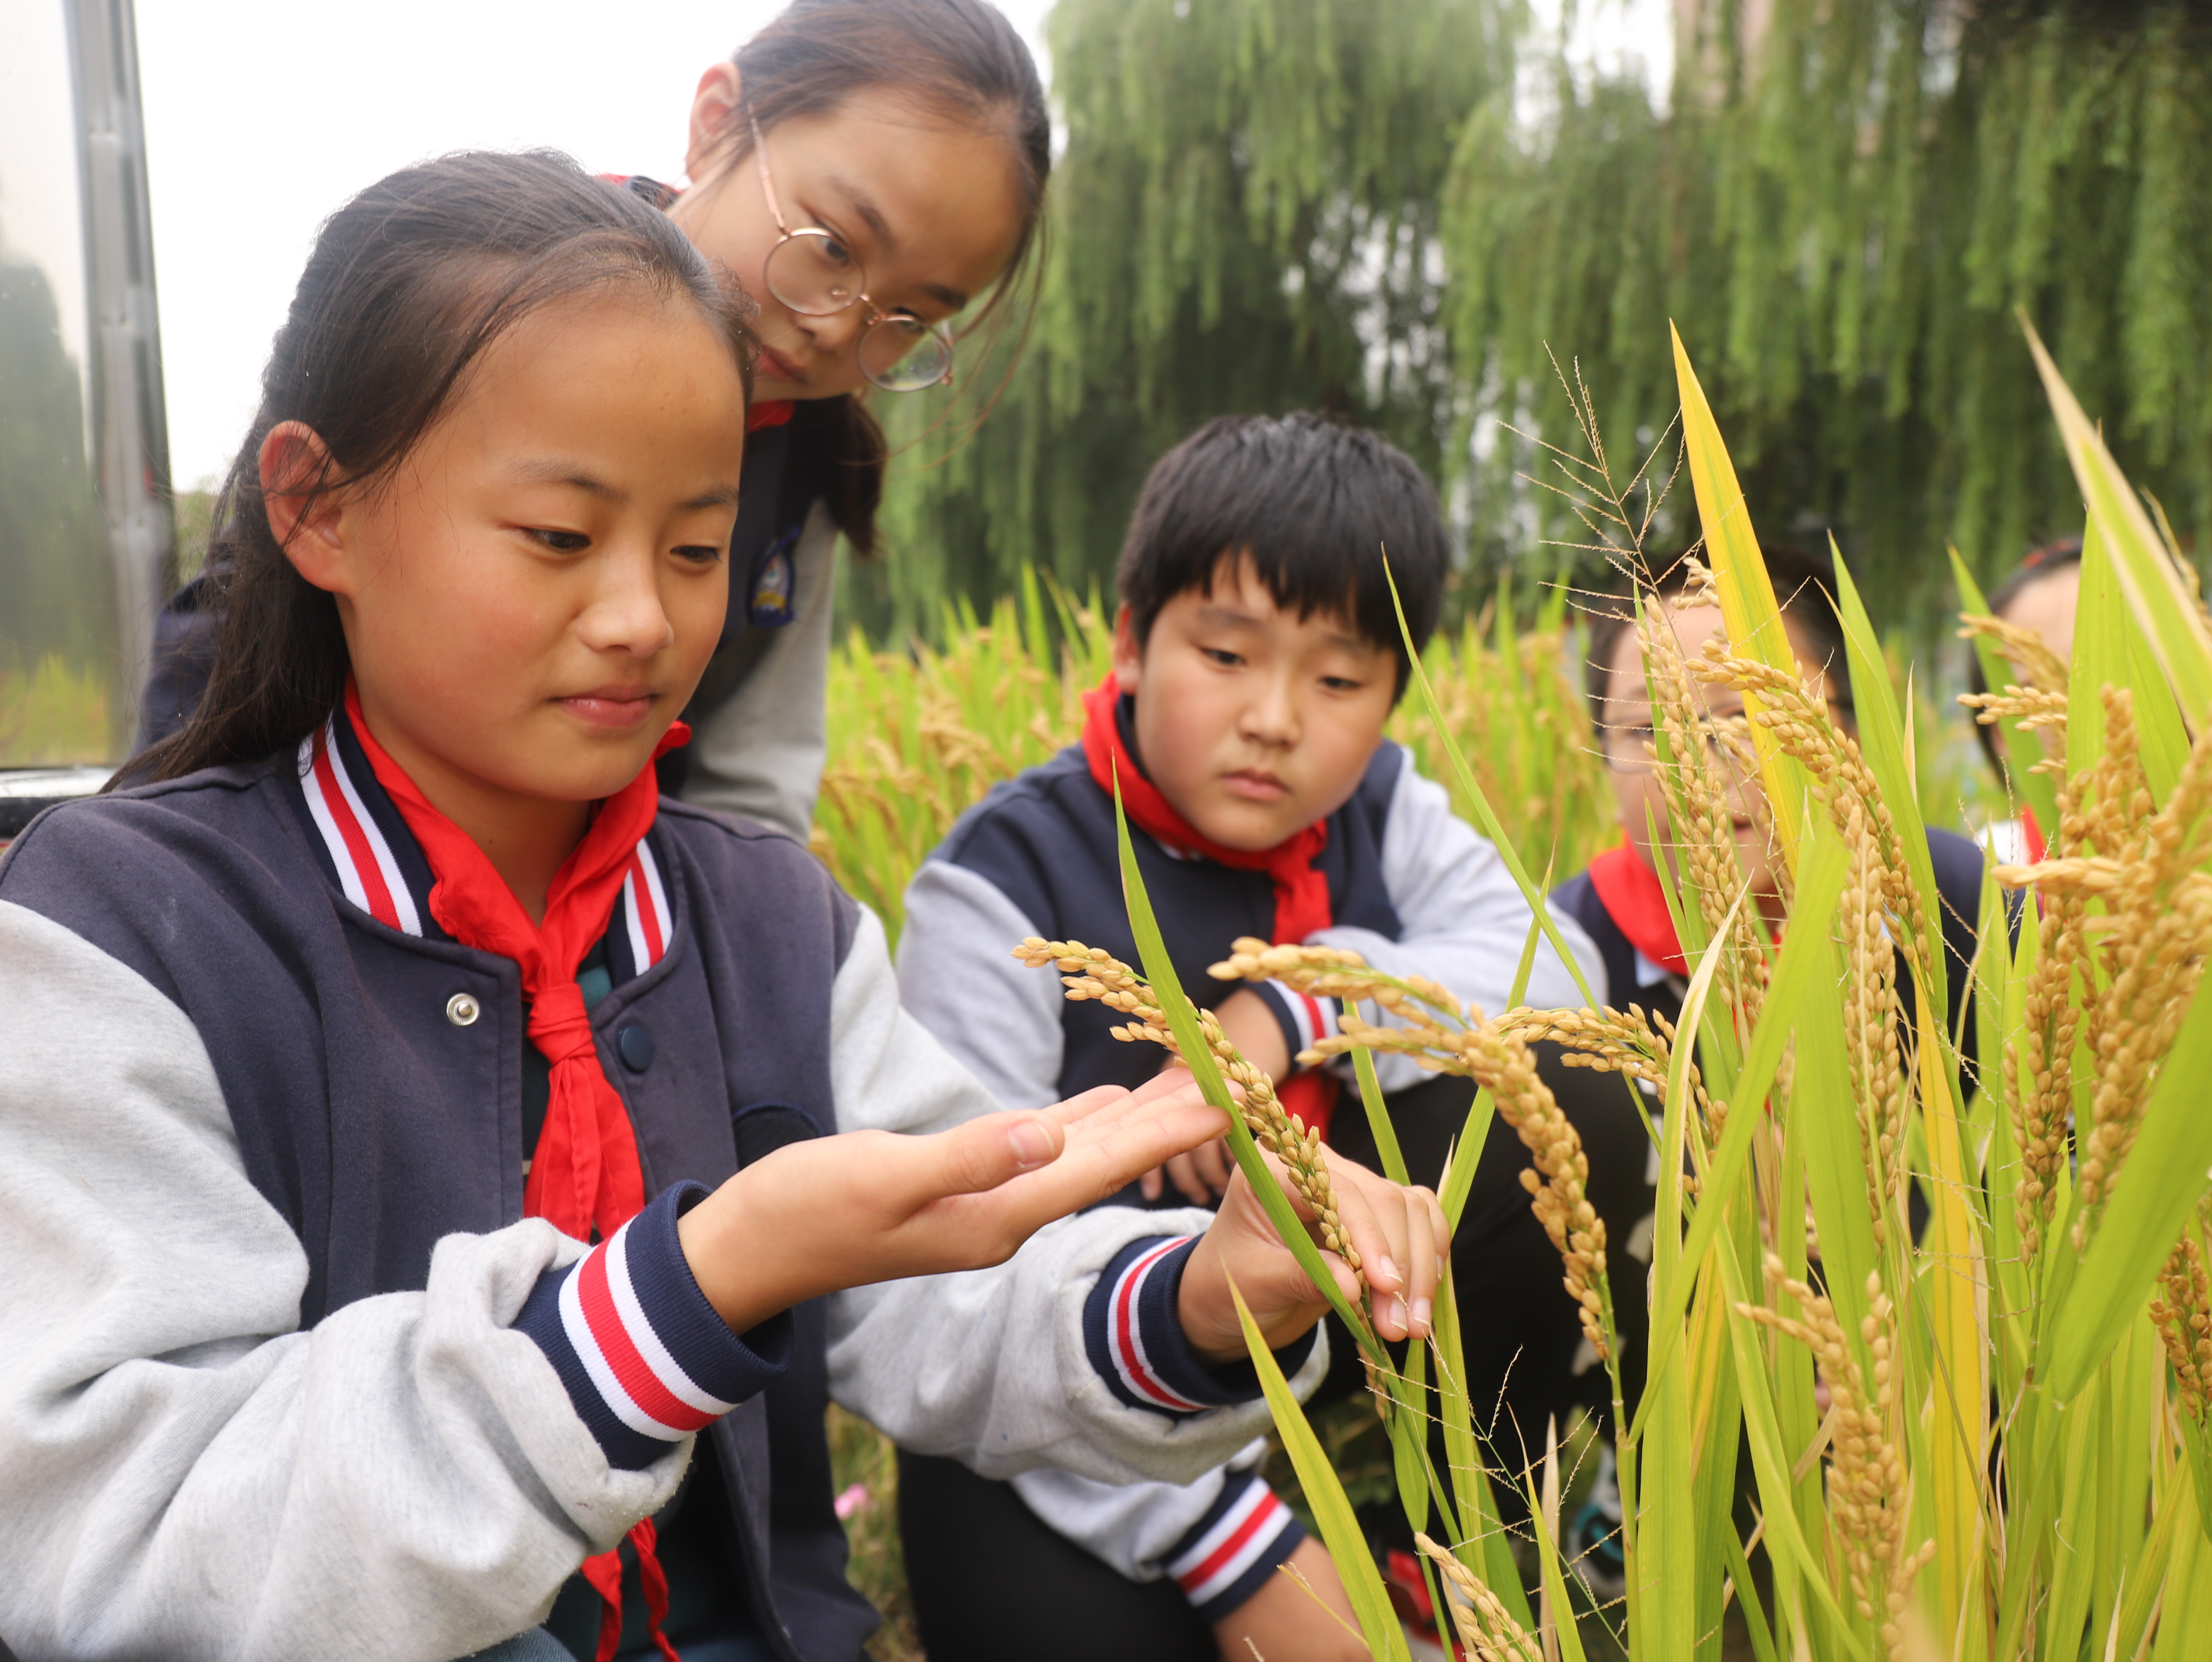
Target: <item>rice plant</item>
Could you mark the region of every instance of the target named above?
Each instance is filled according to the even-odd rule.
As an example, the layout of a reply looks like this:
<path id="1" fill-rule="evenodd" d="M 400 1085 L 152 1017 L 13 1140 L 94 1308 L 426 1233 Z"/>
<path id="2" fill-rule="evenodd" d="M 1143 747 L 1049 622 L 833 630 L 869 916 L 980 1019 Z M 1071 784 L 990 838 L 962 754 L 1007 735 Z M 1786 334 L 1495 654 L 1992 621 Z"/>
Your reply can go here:
<path id="1" fill-rule="evenodd" d="M 1948 986 L 1911 737 L 1858 594 L 1839 561 L 1837 597 L 1859 702 L 1856 733 L 1840 730 L 1790 654 L 1741 490 L 1687 356 L 1675 342 L 1685 452 L 1727 641 L 1686 662 L 1647 601 L 1640 630 L 1679 860 L 1666 879 L 1692 975 L 1675 1029 L 1615 1010 L 1476 1011 L 1428 981 L 1382 976 L 1346 953 L 1243 942 L 1218 977 L 1275 976 L 1345 1004 L 1343 1034 L 1322 1049 L 1351 1053 L 1385 1167 L 1404 1176 L 1374 1083 L 1371 1052 L 1397 1050 L 1482 1087 L 1442 1192 L 1455 1217 L 1492 1114 L 1504 1115 L 1534 1156 L 1524 1182 L 1613 1389 L 1627 1592 L 1606 1609 L 1577 1588 L 1531 1473 L 1500 1466 L 1477 1435 L 1449 1297 L 1431 1342 L 1395 1360 L 1322 1268 L 1315 1233 L 1269 1175 L 1255 1135 L 1291 1155 L 1308 1210 L 1325 1218 L 1326 1153 L 1255 1101 L 1245 1067 L 1176 983 L 1123 830 L 1123 874 L 1146 977 L 1072 943 L 1024 943 L 1021 953 L 1111 995 L 1139 1036 L 1171 1043 L 1224 1109 L 1227 1077 L 1248 1079 L 1247 1115 L 1231 1113 L 1231 1149 L 1362 1350 L 1432 1595 L 1469 1656 L 1582 1662 L 1581 1609 L 1640 1662 L 1718 1657 L 1731 1605 L 1759 1659 L 2212 1657 L 2212 1286 L 2206 1268 L 2212 1013 L 2199 983 L 2212 937 L 2212 629 L 2181 566 L 2033 336 L 2033 352 L 2089 513 L 2081 615 L 2069 665 L 2015 651 L 1984 709 L 2049 792 L 2050 859 L 1986 874 L 1971 986 Z M 1581 1189 L 1588 1162 L 1528 1053 L 1538 1039 L 1660 1088 L 1658 1222 L 1649 1272 L 1614 1257 Z M 1701 735 L 1692 686 L 1735 687 L 1790 905 L 1778 946 L 1752 921 L 1725 816 L 1707 812 L 1730 782 Z M 1246 1336 L 1285 1445 L 1376 1656 L 1410 1654 L 1346 1495 L 1249 1321 Z M 1416 692 L 1455 787 L 1493 835 L 1504 829 L 1444 721 L 1449 698 L 1419 674 Z M 1498 1521 L 1498 1484 L 1523 1491 L 1540 1574 L 1533 1603 Z M 1615 1314 L 1634 1298 L 1651 1313 L 1645 1355 L 1623 1356 Z M 1541 893 L 1507 846 L 1508 858 L 1547 930 Z M 1970 1000 L 1979 1071 L 1960 1067 Z M 1738 1530 L 1740 1487 L 1757 1522 Z"/>

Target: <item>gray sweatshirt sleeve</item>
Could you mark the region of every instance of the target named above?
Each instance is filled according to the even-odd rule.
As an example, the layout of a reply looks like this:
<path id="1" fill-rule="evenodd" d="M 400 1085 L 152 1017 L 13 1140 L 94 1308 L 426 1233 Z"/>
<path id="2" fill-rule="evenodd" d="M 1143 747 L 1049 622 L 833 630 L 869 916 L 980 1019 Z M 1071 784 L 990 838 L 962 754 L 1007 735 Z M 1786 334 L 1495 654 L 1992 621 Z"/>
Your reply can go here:
<path id="1" fill-rule="evenodd" d="M 1533 919 L 1528 907 L 1496 847 L 1454 813 L 1445 788 L 1420 774 L 1407 752 L 1393 794 L 1381 852 L 1383 880 L 1401 925 L 1398 940 L 1361 928 L 1335 926 L 1311 937 L 1317 943 L 1357 950 L 1370 963 L 1390 974 L 1426 975 L 1493 1016 L 1504 1011 Z M 1526 1003 L 1535 1007 L 1579 1007 L 1583 1001 L 1571 975 L 1547 941 L 1540 940 L 1526 994 Z M 1602 985 L 1602 963 L 1593 943 L 1572 919 L 1554 912 L 1553 923 L 1593 986 Z M 1379 1052 L 1375 1058 L 1379 1083 L 1386 1092 L 1401 1089 L 1427 1077 L 1411 1058 Z M 1371 1004 L 1360 1011 L 1370 1022 L 1382 1015 Z M 1433 1174 L 1413 1174 L 1416 1180 L 1433 1180 Z"/>
<path id="2" fill-rule="evenodd" d="M 766 638 L 756 651 L 742 639 L 738 650 L 752 652 L 735 688 L 695 724 L 683 798 L 692 804 L 753 819 L 806 842 L 826 756 L 827 681 L 831 639 L 836 531 L 823 503 L 815 504 L 793 552 L 793 617 L 779 628 L 750 632 Z M 733 587 L 732 606 L 746 604 Z M 711 665 L 702 690 L 716 679 Z"/>
<path id="3" fill-rule="evenodd" d="M 1062 986 L 1056 973 L 1027 967 L 1012 955 L 1017 942 L 1041 931 L 997 886 L 978 873 L 945 859 L 925 860 L 905 892 L 906 919 L 897 958 L 900 999 L 920 1023 L 1004 1107 L 1042 1107 L 1058 1100 L 1065 1043 Z"/>
<path id="4" fill-rule="evenodd" d="M 508 1326 L 542 1273 L 581 1250 L 541 1221 L 440 1243 L 423 1292 L 364 1298 L 302 1332 L 297 1320 L 307 1261 L 294 1233 L 248 1180 L 210 1059 L 186 1016 L 133 971 L 42 916 L 0 901 L 0 1249 L 10 1270 L 0 1286 L 0 1631 L 26 1656 L 271 1659 L 459 1657 L 535 1623 L 578 1564 L 669 1499 L 691 1450 L 688 1441 L 643 1471 L 611 1470 L 538 1344 Z"/>
<path id="5" fill-rule="evenodd" d="M 957 1458 L 988 1477 L 1054 1465 L 1111 1483 L 1152 1477 L 1184 1484 L 1198 1480 L 1268 1428 L 1268 1410 L 1260 1400 L 1175 1419 L 1121 1404 L 1089 1360 L 1083 1330 L 1086 1300 L 1096 1277 L 1124 1246 L 1146 1237 L 1202 1231 L 1212 1220 L 1205 1211 L 1100 1207 L 1046 1227 L 1005 1264 L 992 1269 L 885 1283 L 840 1294 L 831 1301 L 829 1360 L 832 1394 L 910 1450 Z M 841 1129 L 939 1131 L 1001 1106 L 902 1006 L 879 920 L 864 908 L 860 928 L 834 986 L 832 1079 Z M 1302 1398 L 1317 1386 L 1328 1364 L 1324 1335 L 1290 1383 Z"/>

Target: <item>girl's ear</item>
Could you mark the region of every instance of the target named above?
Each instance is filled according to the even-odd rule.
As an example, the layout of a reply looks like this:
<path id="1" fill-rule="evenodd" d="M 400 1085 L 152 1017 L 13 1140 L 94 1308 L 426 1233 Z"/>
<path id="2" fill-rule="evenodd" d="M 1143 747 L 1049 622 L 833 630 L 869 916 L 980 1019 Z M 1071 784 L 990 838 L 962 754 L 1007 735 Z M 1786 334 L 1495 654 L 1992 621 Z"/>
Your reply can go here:
<path id="1" fill-rule="evenodd" d="M 336 592 L 344 582 L 344 543 L 340 527 L 341 508 L 335 492 L 316 489 L 334 465 L 327 446 L 312 428 L 299 422 L 284 422 L 273 428 L 263 441 L 257 458 L 264 511 L 272 537 L 302 577 L 316 587 Z"/>
<path id="2" fill-rule="evenodd" d="M 741 76 L 734 62 L 722 61 L 711 65 L 701 76 L 689 117 L 685 170 L 693 186 L 701 183 L 711 170 L 714 156 L 725 146 L 735 124 L 742 119 L 743 95 Z"/>
<path id="3" fill-rule="evenodd" d="M 1138 687 L 1143 657 L 1143 646 L 1136 638 L 1130 606 L 1123 604 L 1117 610 L 1114 643 L 1114 664 L 1120 692 L 1133 695 Z"/>

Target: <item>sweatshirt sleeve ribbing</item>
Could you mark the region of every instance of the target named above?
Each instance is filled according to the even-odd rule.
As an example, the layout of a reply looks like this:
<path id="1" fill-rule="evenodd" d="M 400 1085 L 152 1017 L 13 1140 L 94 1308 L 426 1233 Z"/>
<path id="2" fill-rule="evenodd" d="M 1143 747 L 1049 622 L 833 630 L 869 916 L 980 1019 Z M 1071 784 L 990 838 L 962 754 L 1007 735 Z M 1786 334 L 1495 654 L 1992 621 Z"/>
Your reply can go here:
<path id="1" fill-rule="evenodd" d="M 790 1364 L 793 1318 L 783 1312 L 741 1336 L 733 1333 L 705 1298 L 681 1250 L 677 1225 L 681 1215 L 709 1193 L 700 1183 L 685 1183 L 671 1189 L 573 1265 L 546 1271 L 533 1289 L 514 1325 L 537 1342 L 552 1363 L 579 1414 L 615 1468 L 641 1470 L 774 1382 Z"/>

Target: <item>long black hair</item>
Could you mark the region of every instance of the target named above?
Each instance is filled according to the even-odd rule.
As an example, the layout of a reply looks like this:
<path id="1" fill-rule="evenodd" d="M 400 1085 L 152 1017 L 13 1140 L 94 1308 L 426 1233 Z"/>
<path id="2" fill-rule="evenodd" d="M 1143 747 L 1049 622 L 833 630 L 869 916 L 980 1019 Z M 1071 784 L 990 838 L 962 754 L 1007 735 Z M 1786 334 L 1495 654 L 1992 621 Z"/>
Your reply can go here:
<path id="1" fill-rule="evenodd" d="M 1042 274 L 1037 228 L 1051 163 L 1050 121 L 1042 83 L 1028 49 L 1005 15 L 984 0 L 795 0 L 734 54 L 746 109 L 765 131 L 792 118 L 830 113 L 856 92 L 875 88 L 896 91 L 947 120 L 1005 136 L 1014 160 L 1023 220 L 1012 258 L 971 327 L 990 318 L 994 331 L 1008 318 L 1026 331 Z M 799 402 L 794 415 L 797 500 L 823 500 L 837 529 L 863 554 L 873 552 L 887 451 L 884 433 L 860 394 Z M 751 153 L 750 124 L 733 119 L 724 132 L 706 182 L 721 179 Z"/>
<path id="2" fill-rule="evenodd" d="M 552 302 L 620 285 L 691 301 L 725 335 L 750 392 L 751 349 L 744 295 L 723 284 L 668 217 L 632 194 L 589 176 L 564 155 L 460 153 L 398 172 L 362 191 L 322 226 L 263 376 L 261 404 L 218 499 L 206 569 L 213 588 L 204 605 L 221 617 L 211 681 L 187 725 L 133 760 L 119 779 L 168 779 L 220 763 L 254 761 L 298 745 L 340 701 L 350 664 L 334 597 L 299 575 L 270 529 L 258 473 L 258 452 L 271 429 L 288 421 L 306 424 L 324 441 L 330 460 L 301 494 L 312 500 L 386 478 L 441 416 L 481 355 L 515 325 Z"/>

